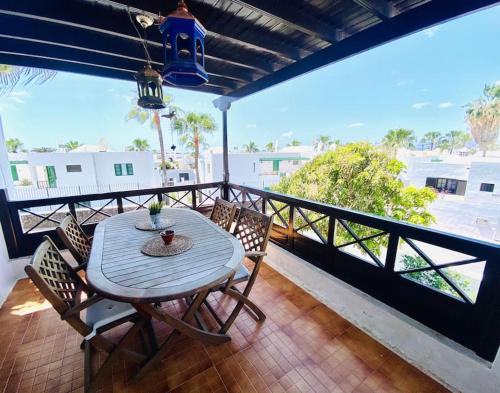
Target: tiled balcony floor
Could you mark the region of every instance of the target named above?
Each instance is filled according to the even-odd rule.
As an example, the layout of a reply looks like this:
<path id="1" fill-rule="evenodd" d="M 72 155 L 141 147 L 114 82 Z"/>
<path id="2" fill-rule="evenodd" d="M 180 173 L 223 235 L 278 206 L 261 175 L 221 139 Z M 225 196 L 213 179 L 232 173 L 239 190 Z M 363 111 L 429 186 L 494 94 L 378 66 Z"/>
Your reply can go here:
<path id="1" fill-rule="evenodd" d="M 252 295 L 253 299 L 262 306 L 268 317 L 264 323 L 258 324 L 243 310 L 230 332 L 234 340 L 222 346 L 208 347 L 185 337 L 177 343 L 162 364 L 138 384 L 130 385 L 126 382 L 135 367 L 123 362 L 116 362 L 101 392 L 173 392 L 177 393 L 198 392 L 274 392 L 346 392 L 369 393 L 408 392 L 429 393 L 448 392 L 443 387 L 378 343 L 266 265 L 264 265 Z M 21 280 L 16 286 L 0 312 L 0 392 L 83 392 L 83 352 L 79 347 L 81 339 L 48 305 L 28 280 Z M 231 301 L 218 295 L 210 300 L 215 307 L 229 309 Z M 168 333 L 167 327 L 155 326 L 160 339 Z M 165 306 L 178 312 L 185 306 L 179 302 Z M 112 334 L 119 336 L 123 331 Z"/>

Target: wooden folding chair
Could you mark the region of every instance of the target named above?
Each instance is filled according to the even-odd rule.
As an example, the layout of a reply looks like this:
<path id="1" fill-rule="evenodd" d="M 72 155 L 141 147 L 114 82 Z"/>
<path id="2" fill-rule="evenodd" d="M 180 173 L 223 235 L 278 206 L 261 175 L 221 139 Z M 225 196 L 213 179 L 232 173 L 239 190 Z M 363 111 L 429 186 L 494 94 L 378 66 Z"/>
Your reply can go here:
<path id="1" fill-rule="evenodd" d="M 56 229 L 56 231 L 63 243 L 78 263 L 76 270 L 85 270 L 90 255 L 91 247 L 91 238 L 87 236 L 75 218 L 70 212 L 66 216 Z"/>
<path id="2" fill-rule="evenodd" d="M 223 228 L 227 231 L 229 231 L 231 226 L 233 223 L 236 212 L 237 209 L 235 205 L 221 198 L 217 197 L 213 208 L 210 216 L 210 220 L 217 224 L 219 227 Z"/>
<path id="3" fill-rule="evenodd" d="M 272 221 L 272 217 L 250 209 L 245 208 L 241 208 L 233 233 L 241 242 L 246 252 L 245 257 L 254 264 L 251 273 L 243 264 L 240 268 L 226 283 L 215 289 L 235 298 L 238 302 L 226 321 L 222 321 L 207 301 L 205 304 L 221 327 L 220 333 L 225 334 L 233 323 L 244 305 L 249 308 L 255 315 L 257 320 L 263 321 L 266 317 L 260 308 L 248 298 L 252 289 L 264 258 L 271 231 Z M 246 281 L 247 283 L 243 291 L 240 291 L 235 285 Z"/>
<path id="4" fill-rule="evenodd" d="M 85 392 L 93 392 L 96 388 L 109 368 L 118 356 L 142 365 L 158 349 L 150 319 L 140 316 L 130 304 L 113 301 L 95 294 L 91 295 L 85 300 L 81 300 L 82 293 L 87 293 L 86 285 L 66 261 L 50 238 L 45 235 L 44 240 L 34 253 L 30 265 L 25 266 L 25 271 L 42 294 L 65 321 L 84 337 L 85 361 L 84 380 Z M 131 321 L 133 325 L 117 344 L 104 337 L 102 333 L 122 324 Z M 93 377 L 91 367 L 92 348 L 104 351 L 109 354 L 101 367 Z M 142 342 L 147 356 L 125 348 L 125 344 L 137 333 L 141 333 Z M 79 314 L 86 309 L 86 317 L 84 322 Z"/>

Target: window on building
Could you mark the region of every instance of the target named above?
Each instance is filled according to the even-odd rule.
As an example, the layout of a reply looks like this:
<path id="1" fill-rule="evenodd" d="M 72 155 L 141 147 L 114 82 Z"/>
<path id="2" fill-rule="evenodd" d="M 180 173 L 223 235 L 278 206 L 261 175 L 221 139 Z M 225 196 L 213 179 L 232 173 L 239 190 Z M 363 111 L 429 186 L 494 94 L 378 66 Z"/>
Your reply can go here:
<path id="1" fill-rule="evenodd" d="M 81 165 L 66 165 L 66 168 L 67 172 L 82 172 L 82 170 Z"/>
<path id="2" fill-rule="evenodd" d="M 451 194 L 461 195 L 465 195 L 465 193 L 467 182 L 462 180 L 443 178 L 437 178 L 428 177 L 426 180 L 426 186 L 433 188 L 440 192 Z"/>
<path id="3" fill-rule="evenodd" d="M 124 163 L 122 164 L 114 164 L 115 176 L 129 176 L 134 175 L 133 163 Z"/>
<path id="4" fill-rule="evenodd" d="M 179 173 L 179 181 L 188 181 L 189 179 L 189 173 Z"/>
<path id="5" fill-rule="evenodd" d="M 299 160 L 293 160 L 292 164 L 295 165 L 299 165 Z"/>
<path id="6" fill-rule="evenodd" d="M 127 163 L 126 166 L 126 171 L 127 175 L 132 175 L 134 174 L 133 165 L 132 163 Z"/>
<path id="7" fill-rule="evenodd" d="M 115 176 L 121 176 L 123 175 L 122 168 L 122 164 L 114 164 Z"/>
<path id="8" fill-rule="evenodd" d="M 11 172 L 13 181 L 19 181 L 18 171 L 17 170 L 17 166 L 15 165 L 11 165 L 10 168 L 11 168 Z"/>
<path id="9" fill-rule="evenodd" d="M 494 191 L 494 187 L 495 185 L 491 183 L 481 183 L 480 187 L 480 191 L 488 192 L 492 192 Z"/>
<path id="10" fill-rule="evenodd" d="M 256 164 L 254 161 L 253 166 L 253 173 L 257 172 L 256 171 Z"/>
<path id="11" fill-rule="evenodd" d="M 274 160 L 273 163 L 273 172 L 278 172 L 279 170 L 279 162 L 280 164 L 279 160 Z"/>

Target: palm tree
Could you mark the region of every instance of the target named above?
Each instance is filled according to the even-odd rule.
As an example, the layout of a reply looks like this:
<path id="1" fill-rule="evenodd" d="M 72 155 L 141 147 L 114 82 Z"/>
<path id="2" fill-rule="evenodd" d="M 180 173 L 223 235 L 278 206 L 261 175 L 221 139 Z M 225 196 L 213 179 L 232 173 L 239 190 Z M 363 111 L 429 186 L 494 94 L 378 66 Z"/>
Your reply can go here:
<path id="1" fill-rule="evenodd" d="M 251 153 L 258 152 L 259 150 L 258 146 L 257 145 L 254 141 L 250 141 L 249 143 L 244 145 L 243 148 L 246 151 L 244 152 Z"/>
<path id="2" fill-rule="evenodd" d="M 272 142 L 268 142 L 264 147 L 266 151 L 271 152 L 273 152 L 275 149 L 275 144 Z"/>
<path id="3" fill-rule="evenodd" d="M 62 145 L 65 150 L 67 151 L 71 151 L 77 148 L 82 145 L 77 141 L 75 140 L 71 140 L 69 141 L 63 145 Z"/>
<path id="4" fill-rule="evenodd" d="M 217 129 L 215 121 L 211 115 L 207 114 L 192 112 L 187 112 L 184 117 L 176 118 L 174 121 L 174 127 L 180 136 L 180 142 L 189 149 L 193 151 L 193 153 L 195 164 L 195 171 L 197 182 L 200 182 L 199 169 L 199 165 L 200 147 L 206 146 L 206 135 L 211 134 Z"/>
<path id="5" fill-rule="evenodd" d="M 148 141 L 145 139 L 137 138 L 133 140 L 131 145 L 127 147 L 128 152 L 129 151 L 137 151 L 141 152 L 143 151 L 147 151 L 150 149 L 150 145 Z"/>
<path id="6" fill-rule="evenodd" d="M 19 83 L 23 83 L 23 87 L 31 83 L 41 84 L 54 78 L 56 74 L 56 71 L 51 70 L 27 67 L 17 66 L 4 64 L 0 64 L 0 95 L 11 92 Z"/>
<path id="7" fill-rule="evenodd" d="M 416 140 L 413 130 L 400 128 L 398 129 L 390 129 L 384 137 L 382 141 L 383 146 L 389 151 L 391 155 L 395 156 L 398 149 L 403 148 L 413 148 Z"/>
<path id="8" fill-rule="evenodd" d="M 313 145 L 315 150 L 319 150 L 323 152 L 329 149 L 330 146 L 334 144 L 334 142 L 329 135 L 320 135 L 319 138 L 314 140 Z"/>
<path id="9" fill-rule="evenodd" d="M 288 144 L 286 145 L 289 147 L 299 146 L 303 144 L 299 141 L 294 139 L 295 140 L 293 140 Z"/>
<path id="10" fill-rule="evenodd" d="M 421 141 L 425 143 L 428 142 L 430 143 L 430 148 L 431 152 L 437 145 L 439 141 L 442 137 L 441 133 L 437 131 L 430 131 L 432 132 L 427 132 L 423 137 Z"/>
<path id="11" fill-rule="evenodd" d="M 440 139 L 439 143 L 439 147 L 444 150 L 448 150 L 451 155 L 454 149 L 463 147 L 472 140 L 471 136 L 467 132 L 461 131 L 450 131 Z"/>
<path id="12" fill-rule="evenodd" d="M 157 109 L 153 110 L 150 110 L 142 108 L 137 105 L 135 105 L 128 113 L 126 116 L 127 121 L 131 120 L 135 120 L 142 124 L 146 123 L 146 121 L 150 121 L 150 127 L 157 130 L 159 140 L 161 161 L 162 163 L 166 162 L 165 156 L 165 152 L 163 136 L 161 125 L 161 115 L 162 111 Z M 168 95 L 164 95 L 163 99 L 166 107 L 169 107 L 169 112 L 172 107 L 170 105 L 173 101 L 173 96 Z M 165 165 L 161 165 L 162 173 L 162 185 L 165 186 L 167 178 L 167 169 Z"/>
<path id="13" fill-rule="evenodd" d="M 483 152 L 483 157 L 486 156 L 486 151 L 494 148 L 500 132 L 500 85 L 494 84 L 484 86 L 483 94 L 480 98 L 466 105 L 466 122 L 470 129 L 472 136 L 479 147 Z"/>
<path id="14" fill-rule="evenodd" d="M 22 149 L 23 143 L 17 138 L 11 138 L 6 140 L 6 144 L 7 150 L 9 153 L 17 153 Z"/>

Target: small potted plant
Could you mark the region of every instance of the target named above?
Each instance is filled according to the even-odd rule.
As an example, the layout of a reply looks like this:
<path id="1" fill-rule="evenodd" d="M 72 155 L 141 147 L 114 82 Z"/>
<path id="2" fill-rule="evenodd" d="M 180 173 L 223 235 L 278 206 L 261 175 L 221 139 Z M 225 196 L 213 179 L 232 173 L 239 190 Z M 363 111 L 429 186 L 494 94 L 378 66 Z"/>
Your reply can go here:
<path id="1" fill-rule="evenodd" d="M 151 224 L 153 228 L 158 228 L 160 225 L 160 216 L 161 210 L 163 206 L 163 202 L 153 202 L 148 206 L 150 216 Z"/>

